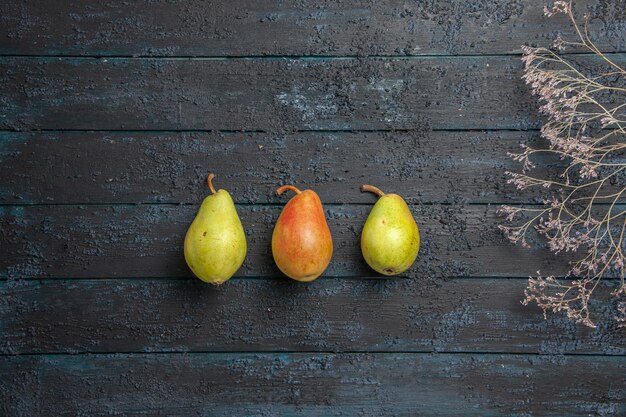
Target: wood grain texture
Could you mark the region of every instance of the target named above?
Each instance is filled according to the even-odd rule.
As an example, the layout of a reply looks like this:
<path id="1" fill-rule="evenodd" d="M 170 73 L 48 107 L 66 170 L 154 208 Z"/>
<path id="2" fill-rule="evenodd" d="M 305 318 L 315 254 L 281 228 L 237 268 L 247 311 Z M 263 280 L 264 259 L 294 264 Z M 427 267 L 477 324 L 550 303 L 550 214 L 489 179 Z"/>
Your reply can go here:
<path id="1" fill-rule="evenodd" d="M 288 134 L 255 133 L 97 132 L 38 132 L 30 133 L 0 132 L 0 204 L 160 203 L 196 203 L 209 193 L 205 182 L 208 171 L 217 173 L 216 185 L 229 191 L 237 203 L 279 203 L 283 200 L 273 192 L 280 185 L 294 183 L 303 188 L 314 188 L 325 203 L 373 203 L 372 196 L 358 191 L 362 183 L 373 183 L 388 193 L 395 192 L 415 203 L 469 203 L 537 202 L 535 192 L 521 193 L 506 183 L 505 170 L 519 170 L 520 166 L 507 157 L 507 152 L 519 152 L 521 144 L 540 146 L 539 132 L 436 132 L 413 131 L 409 132 L 303 132 Z M 562 163 L 558 158 L 540 158 L 536 176 L 555 176 Z"/>
<path id="2" fill-rule="evenodd" d="M 0 128 L 19 130 L 42 129 L 147 130 L 261 130 L 276 133 L 298 130 L 457 129 L 526 129 L 540 126 L 536 101 L 522 80 L 522 62 L 515 56 L 494 57 L 419 58 L 409 59 L 180 59 L 0 58 Z M 586 56 L 573 58 L 591 69 L 602 64 L 600 60 Z M 618 65 L 626 64 L 626 54 L 611 56 Z"/>
<path id="3" fill-rule="evenodd" d="M 519 194 L 506 184 L 502 172 L 515 166 L 505 155 L 523 143 L 536 142 L 541 121 L 535 100 L 521 79 L 520 44 L 548 46 L 559 32 L 572 32 L 564 16 L 544 18 L 541 4 L 530 0 L 459 1 L 261 0 L 16 1 L 0 0 L 0 345 L 0 415 L 10 417 L 99 415 L 238 416 L 615 416 L 626 415 L 626 333 L 615 323 L 616 300 L 609 295 L 617 280 L 605 279 L 591 307 L 598 329 L 582 328 L 558 314 L 544 319 L 537 307 L 520 305 L 526 276 L 536 271 L 564 275 L 567 256 L 554 256 L 531 238 L 531 250 L 510 246 L 497 230 L 496 203 L 537 203 L 533 194 Z M 217 185 L 232 192 L 248 235 L 249 254 L 237 277 L 217 289 L 192 278 L 182 255 L 183 236 L 207 190 L 203 182 L 209 169 L 218 173 Z M 273 195 L 276 187 L 288 182 L 320 191 L 334 239 L 336 253 L 324 277 L 305 286 L 280 276 L 270 254 L 270 232 L 286 199 Z M 402 277 L 380 278 L 363 263 L 359 245 L 360 230 L 375 198 L 357 191 L 364 181 L 406 196 L 421 228 L 422 248 L 416 265 Z M 626 2 L 622 0 L 576 0 L 576 14 L 590 13 L 592 36 L 619 64 L 626 65 Z M 568 55 L 587 71 L 599 62 L 585 55 Z M 541 174 L 551 175 L 556 161 L 541 159 Z"/>
<path id="4" fill-rule="evenodd" d="M 205 129 L 210 130 L 262 130 L 274 133 L 304 130 L 435 129 L 532 128 L 539 126 L 536 102 L 522 80 L 522 63 L 518 57 L 463 57 L 455 58 L 377 59 L 261 59 L 111 59 L 75 58 L 0 58 L 0 128 L 22 130 L 36 129 L 155 130 Z M 626 61 L 626 55 L 617 55 L 618 62 Z"/>
<path id="5" fill-rule="evenodd" d="M 56 280 L 0 283 L 0 325 L 3 330 L 0 354 L 115 352 L 257 351 L 408 352 L 473 352 L 561 354 L 565 353 L 626 354 L 626 329 L 619 329 L 614 319 L 617 301 L 610 296 L 616 282 L 599 287 L 591 311 L 598 328 L 592 329 L 572 324 L 564 315 L 551 315 L 545 321 L 538 307 L 521 305 L 526 279 L 456 279 L 446 280 L 377 278 L 373 279 L 323 279 L 306 286 L 284 279 L 232 280 L 220 287 L 209 286 L 197 280 Z"/>
<path id="6" fill-rule="evenodd" d="M 229 416 L 416 416 L 517 416 L 521 415 L 562 416 L 617 416 L 626 413 L 626 365 L 622 358 L 594 357 L 495 355 L 333 354 L 226 354 L 31 356 L 0 358 L 0 379 L 6 383 L 0 385 L 0 411 L 15 416 L 51 415 L 60 416 L 82 414 L 95 416 L 117 414 L 132 416 L 149 415 L 185 416 L 194 415 Z"/>
<path id="7" fill-rule="evenodd" d="M 138 205 L 134 206 L 64 206 L 0 207 L 1 230 L 0 249 L 0 277 L 19 278 L 56 277 L 95 278 L 118 277 L 192 277 L 185 263 L 182 251 L 184 234 L 196 213 L 197 205 Z M 566 255 L 556 256 L 538 246 L 527 249 L 507 243 L 496 227 L 501 221 L 495 214 L 496 206 L 427 206 L 412 206 L 420 231 L 422 240 L 419 259 L 407 275 L 433 279 L 450 276 L 527 276 L 539 270 L 559 276 L 567 271 Z M 376 275 L 362 260 L 360 245 L 360 231 L 372 206 L 365 205 L 339 205 L 325 207 L 334 243 L 333 260 L 324 275 L 359 277 Z M 246 260 L 236 276 L 280 276 L 271 256 L 271 232 L 283 206 L 277 205 L 237 207 L 248 237 L 248 252 Z"/>
<path id="8" fill-rule="evenodd" d="M 0 3 L 0 54 L 61 55 L 206 56 L 283 55 L 388 55 L 520 53 L 520 45 L 530 43 L 548 46 L 558 33 L 574 36 L 565 16 L 556 16 L 549 19 L 542 14 L 544 2 L 507 0 L 459 1 L 452 0 L 409 2 L 398 0 L 367 1 L 291 0 L 276 2 L 268 0 L 204 1 L 199 0 L 167 1 L 100 2 L 95 0 L 68 1 L 58 0 L 41 1 L 31 0 L 17 2 L 5 0 Z M 591 32 L 602 49 L 625 51 L 623 34 L 626 29 L 626 3 L 622 0 L 581 0 L 575 2 L 578 16 L 587 13 L 592 17 Z"/>

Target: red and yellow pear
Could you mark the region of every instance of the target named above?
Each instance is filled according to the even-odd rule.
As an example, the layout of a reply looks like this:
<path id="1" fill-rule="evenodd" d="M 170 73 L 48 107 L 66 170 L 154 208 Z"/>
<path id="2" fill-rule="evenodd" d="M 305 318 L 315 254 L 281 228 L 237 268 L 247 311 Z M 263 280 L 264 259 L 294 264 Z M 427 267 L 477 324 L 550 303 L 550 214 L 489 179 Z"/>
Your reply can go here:
<path id="1" fill-rule="evenodd" d="M 302 191 L 291 185 L 286 185 L 277 189 L 278 196 L 289 190 L 297 193 L 284 207 L 275 225 L 272 237 L 272 252 L 276 264 L 283 273 L 292 279 L 303 282 L 309 282 L 320 276 L 328 266 L 332 256 L 333 247 L 331 234 L 327 224 L 321 200 L 317 194 L 311 190 Z"/>

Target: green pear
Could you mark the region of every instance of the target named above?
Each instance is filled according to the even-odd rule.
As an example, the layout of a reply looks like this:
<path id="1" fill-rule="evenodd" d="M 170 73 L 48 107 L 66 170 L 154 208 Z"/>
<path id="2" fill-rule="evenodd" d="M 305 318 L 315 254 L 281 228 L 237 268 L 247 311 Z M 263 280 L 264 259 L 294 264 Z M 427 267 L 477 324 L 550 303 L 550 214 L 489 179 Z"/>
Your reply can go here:
<path id="1" fill-rule="evenodd" d="M 361 192 L 373 192 L 380 197 L 372 209 L 364 225 L 361 238 L 361 247 L 364 258 L 370 267 L 383 275 L 396 275 L 405 271 L 415 262 L 420 246 L 420 239 L 418 227 L 407 204 L 402 197 L 396 194 L 386 194 L 376 187 L 369 185 L 362 185 Z"/>
<path id="2" fill-rule="evenodd" d="M 184 242 L 184 251 L 185 259 L 189 267 L 198 278 L 208 283 L 215 284 L 221 284 L 231 278 L 234 273 L 240 268 L 246 256 L 247 248 L 246 236 L 241 222 L 230 194 L 225 190 L 216 191 L 212 184 L 213 174 L 209 174 L 208 183 L 212 194 L 205 198 L 195 218 L 187 231 Z"/>

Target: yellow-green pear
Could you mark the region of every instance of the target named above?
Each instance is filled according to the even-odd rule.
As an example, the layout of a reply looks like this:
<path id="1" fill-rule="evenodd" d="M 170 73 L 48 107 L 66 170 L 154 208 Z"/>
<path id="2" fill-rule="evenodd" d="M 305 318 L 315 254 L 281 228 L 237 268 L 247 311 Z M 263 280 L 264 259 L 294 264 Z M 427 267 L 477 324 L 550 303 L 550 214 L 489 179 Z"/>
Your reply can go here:
<path id="1" fill-rule="evenodd" d="M 386 194 L 376 187 L 369 185 L 362 185 L 361 192 L 372 192 L 380 197 L 372 209 L 364 225 L 361 238 L 361 247 L 364 258 L 370 267 L 383 275 L 396 275 L 405 271 L 415 262 L 420 246 L 420 239 L 418 227 L 407 204 L 402 197 L 396 194 Z"/>
<path id="2" fill-rule="evenodd" d="M 184 244 L 184 253 L 187 264 L 196 276 L 207 283 L 216 284 L 221 284 L 231 278 L 236 271 L 240 268 L 246 256 L 247 248 L 246 236 L 241 222 L 230 194 L 225 190 L 216 191 L 211 182 L 215 175 L 211 173 L 208 177 L 208 184 L 212 194 L 205 198 L 196 216 L 186 234 Z"/>

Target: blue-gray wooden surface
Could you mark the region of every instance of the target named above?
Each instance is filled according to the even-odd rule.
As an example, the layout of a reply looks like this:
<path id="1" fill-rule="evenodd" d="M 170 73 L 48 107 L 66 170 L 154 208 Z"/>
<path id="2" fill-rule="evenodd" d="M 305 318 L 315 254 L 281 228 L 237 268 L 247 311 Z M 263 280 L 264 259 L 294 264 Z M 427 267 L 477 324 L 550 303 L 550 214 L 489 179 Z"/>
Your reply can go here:
<path id="1" fill-rule="evenodd" d="M 518 168 L 506 155 L 523 144 L 540 143 L 537 104 L 522 81 L 521 44 L 548 46 L 558 33 L 573 34 L 565 16 L 544 17 L 542 0 L 359 1 L 265 0 L 199 1 L 0 0 L 0 416 L 150 415 L 187 416 L 626 416 L 626 330 L 617 328 L 611 278 L 600 287 L 591 309 L 598 328 L 578 327 L 559 314 L 544 319 L 538 307 L 520 305 L 527 276 L 538 270 L 564 275 L 568 257 L 554 257 L 538 244 L 527 250 L 510 246 L 497 231 L 499 204 L 538 204 L 538 195 L 508 187 L 503 171 Z M 335 244 L 334 260 L 323 277 L 307 285 L 282 278 L 270 257 L 270 233 L 284 201 L 272 192 L 285 182 L 316 190 L 323 200 Z M 207 190 L 205 179 L 209 170 L 217 173 L 216 186 L 231 190 L 248 235 L 249 255 L 235 278 L 217 289 L 193 278 L 182 257 L 182 238 Z M 416 265 L 401 277 L 379 278 L 361 259 L 358 234 L 375 198 L 357 190 L 365 181 L 404 195 L 422 228 L 422 248 Z M 600 48 L 626 64 L 626 0 L 586 0 L 576 2 L 576 13 L 591 15 L 590 29 Z M 541 175 L 554 176 L 560 161 L 545 157 L 539 168 Z M 570 55 L 588 65 L 599 65 L 592 56 Z"/>

